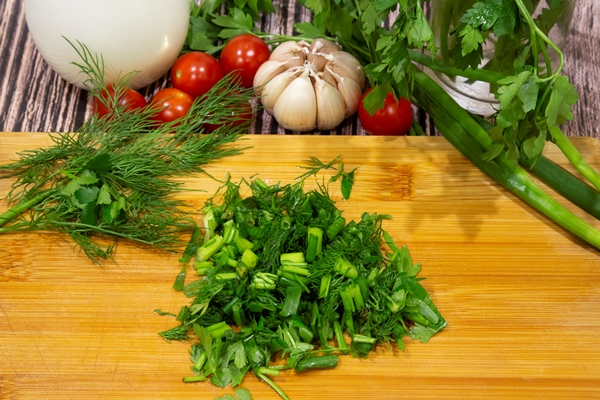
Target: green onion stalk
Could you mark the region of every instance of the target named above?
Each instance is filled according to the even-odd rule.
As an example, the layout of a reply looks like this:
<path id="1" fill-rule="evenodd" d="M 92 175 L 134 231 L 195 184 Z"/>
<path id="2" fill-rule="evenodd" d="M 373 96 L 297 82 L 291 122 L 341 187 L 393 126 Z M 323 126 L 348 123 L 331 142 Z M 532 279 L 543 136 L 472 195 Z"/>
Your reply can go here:
<path id="1" fill-rule="evenodd" d="M 570 109 L 578 101 L 578 92 L 563 73 L 566 60 L 561 48 L 550 38 L 550 29 L 557 26 L 561 30 L 570 19 L 575 4 L 572 0 L 541 1 L 432 0 L 433 9 L 430 19 L 425 16 L 424 1 L 372 2 L 341 2 L 330 0 L 317 5 L 307 1 L 300 1 L 313 12 L 314 26 L 333 37 L 362 62 L 369 82 L 375 89 L 365 98 L 364 107 L 371 113 L 381 107 L 388 92 L 409 98 L 431 116 L 439 132 L 477 167 L 531 206 L 558 224 L 600 250 L 600 231 L 572 213 L 534 182 L 532 176 L 537 177 L 571 202 L 595 217 L 600 218 L 600 175 L 584 158 L 559 127 L 574 117 Z M 489 83 L 498 105 L 495 113 L 488 117 L 473 115 L 457 103 L 430 75 L 427 70 L 469 80 Z M 559 148 L 582 178 L 578 177 L 543 156 L 545 142 L 552 142 Z M 494 46 L 495 55 L 483 54 L 490 43 Z M 533 13 L 539 7 L 543 8 L 541 13 Z"/>

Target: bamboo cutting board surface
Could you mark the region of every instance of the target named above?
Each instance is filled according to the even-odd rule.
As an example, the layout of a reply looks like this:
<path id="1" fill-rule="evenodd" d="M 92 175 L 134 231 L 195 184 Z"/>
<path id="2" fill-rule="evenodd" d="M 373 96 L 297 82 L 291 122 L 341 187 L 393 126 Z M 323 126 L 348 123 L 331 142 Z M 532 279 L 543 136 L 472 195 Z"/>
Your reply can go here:
<path id="1" fill-rule="evenodd" d="M 406 340 L 406 351 L 382 347 L 368 359 L 341 358 L 338 369 L 301 375 L 286 371 L 274 379 L 291 399 L 415 399 L 600 398 L 600 253 L 549 221 L 481 173 L 441 137 L 353 137 L 250 135 L 237 144 L 250 147 L 241 155 L 224 159 L 207 167 L 207 171 L 219 179 L 229 172 L 235 181 L 258 174 L 264 181 L 289 183 L 303 172 L 297 168 L 312 155 L 326 162 L 341 154 L 347 171 L 360 166 L 350 201 L 339 200 L 339 187 L 332 183 L 331 192 L 348 219 L 358 219 L 363 211 L 392 214 L 393 220 L 383 224 L 399 243 L 408 245 L 414 261 L 422 264 L 423 283 L 449 326 L 427 344 Z M 120 242 L 114 264 L 108 263 L 102 268 L 91 264 L 63 235 L 36 233 L 0 235 L 0 399 L 211 399 L 232 391 L 206 383 L 183 384 L 181 378 L 190 374 L 187 343 L 166 342 L 156 333 L 176 325 L 174 318 L 154 313 L 155 308 L 175 313 L 189 300 L 170 288 L 179 269 L 177 254 L 167 254 Z M 15 152 L 48 145 L 46 133 L 0 133 L 0 165 L 16 157 Z M 188 187 L 207 191 L 186 193 L 184 198 L 198 208 L 218 185 L 204 175 L 185 178 Z M 599 141 L 587 137 L 572 140 L 594 167 L 600 167 Z M 278 399 L 277 394 L 249 374 L 241 385 L 251 390 L 254 399 Z M 567 161 L 550 145 L 546 154 L 564 165 Z M 0 180 L 0 196 L 5 196 L 11 182 Z M 597 227 L 600 223 L 571 208 Z M 2 200 L 0 212 L 8 207 Z"/>

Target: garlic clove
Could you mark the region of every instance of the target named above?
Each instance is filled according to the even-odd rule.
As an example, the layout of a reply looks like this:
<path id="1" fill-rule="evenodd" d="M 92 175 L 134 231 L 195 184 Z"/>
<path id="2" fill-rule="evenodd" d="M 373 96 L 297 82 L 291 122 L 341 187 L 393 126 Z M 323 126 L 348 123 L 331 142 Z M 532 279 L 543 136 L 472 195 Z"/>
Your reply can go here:
<path id="1" fill-rule="evenodd" d="M 347 117 L 353 115 L 357 111 L 360 100 L 362 96 L 362 87 L 353 79 L 342 76 L 331 71 L 327 66 L 323 74 L 327 74 L 334 78 L 336 82 L 335 86 L 344 99 L 346 110 L 345 116 Z"/>
<path id="2" fill-rule="evenodd" d="M 357 82 L 352 79 L 346 78 L 342 78 L 340 82 L 338 82 L 337 87 L 338 90 L 344 99 L 346 108 L 346 117 L 353 115 L 358 109 L 359 103 L 362 96 L 362 89 Z"/>
<path id="3" fill-rule="evenodd" d="M 326 70 L 317 72 L 317 76 L 320 78 L 324 80 L 331 85 L 335 87 L 337 86 L 337 82 L 333 75 L 328 71 L 330 70 L 324 69 Z"/>
<path id="4" fill-rule="evenodd" d="M 335 42 L 322 38 L 316 38 L 311 44 L 309 48 L 310 53 L 319 53 L 317 52 L 329 54 L 338 51 L 342 49 Z"/>
<path id="5" fill-rule="evenodd" d="M 344 119 L 346 115 L 346 105 L 343 97 L 337 89 L 323 79 L 317 77 L 315 80 L 314 87 L 317 109 L 317 128 L 320 130 L 331 130 L 338 126 Z"/>
<path id="6" fill-rule="evenodd" d="M 347 52 L 343 51 L 338 51 L 331 54 L 327 66 L 334 72 L 341 76 L 350 78 L 356 81 L 362 89 L 365 83 L 365 77 L 364 72 L 360 63 L 354 56 Z"/>
<path id="7" fill-rule="evenodd" d="M 285 63 L 279 61 L 273 60 L 267 60 L 260 66 L 256 73 L 254 78 L 253 85 L 255 92 L 257 96 L 261 96 L 264 85 L 275 77 L 283 72 L 287 69 Z"/>
<path id="8" fill-rule="evenodd" d="M 269 59 L 286 63 L 289 62 L 288 67 L 298 66 L 303 65 L 306 58 L 307 48 L 300 43 L 293 41 L 287 41 L 280 44 L 276 47 L 272 51 Z"/>
<path id="9" fill-rule="evenodd" d="M 317 117 L 317 110 L 315 90 L 309 76 L 309 70 L 305 69 L 302 74 L 291 82 L 280 95 L 273 109 L 273 115 L 278 123 L 286 129 L 301 132 L 306 132 L 315 129 Z"/>
<path id="10" fill-rule="evenodd" d="M 297 68 L 293 68 L 283 72 L 273 78 L 264 85 L 260 99 L 264 109 L 269 113 L 272 114 L 276 103 L 282 93 L 292 81 L 296 79 L 301 70 Z"/>

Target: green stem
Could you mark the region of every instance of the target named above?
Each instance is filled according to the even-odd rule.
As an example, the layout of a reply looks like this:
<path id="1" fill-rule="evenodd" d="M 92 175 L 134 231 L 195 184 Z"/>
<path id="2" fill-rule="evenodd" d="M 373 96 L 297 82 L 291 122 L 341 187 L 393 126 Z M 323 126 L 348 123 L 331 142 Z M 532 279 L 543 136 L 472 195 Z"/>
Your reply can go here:
<path id="1" fill-rule="evenodd" d="M 455 119 L 485 150 L 489 149 L 493 142 L 487 132 L 480 126 L 478 122 L 473 119 L 466 110 L 461 107 L 447 92 L 436 83 L 426 74 L 420 71 L 416 67 L 412 69 L 415 83 L 423 91 L 431 98 L 435 99 L 436 103 L 443 107 L 449 115 L 453 115 Z M 421 100 L 417 98 L 416 101 L 418 102 Z"/>
<path id="2" fill-rule="evenodd" d="M 153 241 L 149 241 L 133 237 L 130 235 L 107 229 L 98 226 L 75 222 L 67 222 L 53 221 L 51 224 L 55 226 L 77 228 L 82 228 L 90 230 L 95 232 L 117 237 L 125 239 L 152 246 L 156 246 L 162 242 L 159 240 Z M 1 229 L 0 233 L 2 233 Z"/>
<path id="3" fill-rule="evenodd" d="M 522 0 L 515 0 L 515 4 L 516 4 L 522 16 L 531 30 L 533 35 L 537 35 L 542 41 L 553 49 L 559 56 L 560 60 L 560 64 L 555 73 L 541 80 L 545 82 L 554 80 L 561 73 L 564 66 L 564 54 L 553 41 L 549 39 L 546 35 L 535 23 L 531 15 L 524 4 Z M 534 53 L 534 57 L 538 58 L 537 57 L 537 53 Z M 531 42 L 535 42 L 534 38 Z M 533 63 L 537 66 L 537 62 Z M 550 74 L 550 71 L 547 72 Z"/>
<path id="4" fill-rule="evenodd" d="M 549 54 L 548 53 L 546 46 L 542 45 L 540 48 L 542 54 L 544 58 L 544 60 L 546 67 L 547 76 L 552 76 L 552 66 Z"/>
<path id="5" fill-rule="evenodd" d="M 270 386 L 282 399 L 286 400 L 290 400 L 290 398 L 284 393 L 282 389 L 277 386 L 272 380 L 265 375 L 263 374 L 257 373 L 256 375 L 262 380 Z"/>
<path id="6" fill-rule="evenodd" d="M 599 219 L 600 219 L 600 193 L 596 190 L 576 177 L 571 173 L 551 160 L 542 155 L 539 160 L 532 165 L 532 161 L 522 154 L 519 160 L 522 166 L 528 170 L 539 179 L 556 191 L 561 195 L 585 211 Z M 471 116 L 487 131 L 494 126 L 490 121 L 476 115 Z"/>
<path id="7" fill-rule="evenodd" d="M 47 190 L 28 200 L 20 203 L 1 214 L 0 215 L 0 227 L 4 225 L 24 212 L 41 202 L 54 193 L 54 190 Z"/>
<path id="8" fill-rule="evenodd" d="M 600 232 L 573 214 L 537 186 L 528 174 L 520 167 L 512 170 L 502 163 L 497 161 L 483 161 L 482 157 L 484 153 L 481 144 L 472 137 L 473 132 L 466 130 L 458 120 L 463 118 L 449 111 L 446 102 L 442 108 L 438 99 L 428 86 L 420 86 L 414 91 L 421 104 L 425 105 L 429 113 L 434 119 L 436 125 L 445 138 L 483 172 L 497 181 L 531 206 L 577 236 L 599 249 L 600 249 Z M 478 126 L 477 130 L 486 131 Z"/>
<path id="9" fill-rule="evenodd" d="M 581 154 L 563 132 L 556 126 L 549 129 L 556 144 L 575 168 L 591 183 L 597 188 L 600 189 L 600 176 L 597 171 L 588 164 L 583 158 Z"/>
<path id="10" fill-rule="evenodd" d="M 600 193 L 574 176 L 566 170 L 545 157 L 541 157 L 532 168 L 522 161 L 522 164 L 532 172 L 537 177 L 560 194 L 590 214 L 600 219 Z"/>

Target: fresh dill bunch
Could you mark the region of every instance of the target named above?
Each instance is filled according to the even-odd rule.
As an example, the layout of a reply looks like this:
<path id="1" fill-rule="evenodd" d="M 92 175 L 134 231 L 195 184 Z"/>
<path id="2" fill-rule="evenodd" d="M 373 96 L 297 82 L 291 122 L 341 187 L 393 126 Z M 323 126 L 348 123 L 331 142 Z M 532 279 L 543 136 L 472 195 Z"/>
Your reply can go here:
<path id="1" fill-rule="evenodd" d="M 196 99 L 186 116 L 179 120 L 159 125 L 151 118 L 159 111 L 151 105 L 140 110 L 128 111 L 119 102 L 120 94 L 127 89 L 133 73 L 125 76 L 113 85 L 116 95 L 110 98 L 98 95 L 106 88 L 103 80 L 104 66 L 102 57 L 92 54 L 83 44 L 73 45 L 82 59 L 82 63 L 75 63 L 88 78 L 86 85 L 92 94 L 115 112 L 103 117 L 92 116 L 73 132 L 56 132 L 49 134 L 53 144 L 49 147 L 20 151 L 18 160 L 0 167 L 0 179 L 11 177 L 14 181 L 6 197 L 11 208 L 0 216 L 0 234 L 20 231 L 47 230 L 68 234 L 87 256 L 96 263 L 112 257 L 117 239 L 125 239 L 171 251 L 178 251 L 185 243 L 180 237 L 197 226 L 191 215 L 183 210 L 185 204 L 174 197 L 182 189 L 182 183 L 172 179 L 202 172 L 202 166 L 220 158 L 239 154 L 244 148 L 227 145 L 236 141 L 247 129 L 249 121 L 242 124 L 230 124 L 232 116 L 247 113 L 249 102 L 253 97 L 252 90 L 239 87 L 235 82 L 227 77 L 215 85 L 205 96 Z M 211 133 L 206 133 L 205 124 L 220 125 Z M 100 244 L 99 237 L 112 238 L 112 244 Z"/>

